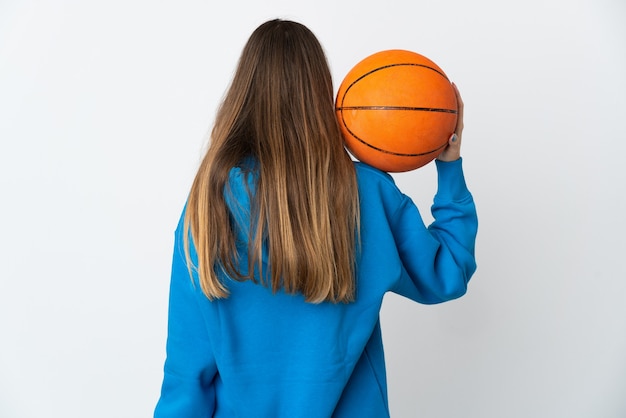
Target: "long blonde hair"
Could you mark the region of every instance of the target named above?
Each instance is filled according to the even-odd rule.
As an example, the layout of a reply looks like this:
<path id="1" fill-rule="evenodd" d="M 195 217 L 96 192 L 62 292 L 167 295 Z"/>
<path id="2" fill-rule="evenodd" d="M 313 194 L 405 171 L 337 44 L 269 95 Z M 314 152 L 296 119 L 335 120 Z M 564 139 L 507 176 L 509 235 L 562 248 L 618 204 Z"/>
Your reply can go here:
<path id="1" fill-rule="evenodd" d="M 236 280 L 252 280 L 270 287 L 275 292 L 282 288 L 289 294 L 302 293 L 308 302 L 351 302 L 355 296 L 355 263 L 358 243 L 359 213 L 358 193 L 354 166 L 344 147 L 334 110 L 332 79 L 322 47 L 312 32 L 300 23 L 273 19 L 261 25 L 254 31 L 244 48 L 231 84 L 217 113 L 208 150 L 198 170 L 189 195 L 184 222 L 185 249 L 188 266 L 197 270 L 203 292 L 211 300 L 228 297 L 228 288 L 218 272 L 222 272 Z M 258 173 L 251 204 L 247 273 L 240 272 L 232 219 L 224 196 L 230 170 L 250 157 L 255 160 Z M 189 248 L 189 232 L 198 255 L 198 266 L 192 266 Z M 269 256 L 268 271 L 261 270 L 264 245 Z"/>

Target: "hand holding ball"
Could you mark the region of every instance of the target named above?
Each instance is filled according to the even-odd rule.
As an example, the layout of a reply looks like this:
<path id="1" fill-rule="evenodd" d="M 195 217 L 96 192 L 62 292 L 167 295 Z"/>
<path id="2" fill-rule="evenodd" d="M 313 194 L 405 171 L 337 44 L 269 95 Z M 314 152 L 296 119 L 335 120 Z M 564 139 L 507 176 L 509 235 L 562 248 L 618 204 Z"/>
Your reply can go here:
<path id="1" fill-rule="evenodd" d="M 346 76 L 339 88 L 336 101 L 336 112 L 346 145 L 352 154 L 361 161 L 387 172 L 401 172 L 416 169 L 430 162 L 443 151 L 456 128 L 459 108 L 456 90 L 440 67 L 426 57 L 410 51 L 400 50 L 389 50 L 376 53 L 359 62 Z"/>

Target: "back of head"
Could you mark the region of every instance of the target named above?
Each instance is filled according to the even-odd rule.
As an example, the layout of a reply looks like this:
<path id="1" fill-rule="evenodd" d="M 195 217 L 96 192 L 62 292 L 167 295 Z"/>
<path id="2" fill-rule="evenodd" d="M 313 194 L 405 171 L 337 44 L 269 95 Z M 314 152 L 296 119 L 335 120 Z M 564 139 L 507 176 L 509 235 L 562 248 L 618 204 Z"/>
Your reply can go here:
<path id="1" fill-rule="evenodd" d="M 252 34 L 243 50 L 235 75 L 217 115 L 209 148 L 192 187 L 186 216 L 199 257 L 198 269 L 203 289 L 209 298 L 224 297 L 229 293 L 226 287 L 218 278 L 215 271 L 224 270 L 233 278 L 258 280 L 276 290 L 282 288 L 291 293 L 302 293 L 310 301 L 350 301 L 354 292 L 355 245 L 358 222 L 358 199 L 354 167 L 344 147 L 334 111 L 332 79 L 322 47 L 312 32 L 300 23 L 274 19 L 261 25 Z M 230 169 L 250 157 L 257 161 L 259 170 L 252 210 L 258 222 L 250 227 L 249 272 L 262 265 L 259 256 L 264 245 L 268 247 L 270 271 L 258 277 L 248 277 L 237 270 L 234 240 L 223 193 Z"/>
<path id="2" fill-rule="evenodd" d="M 332 79 L 322 47 L 312 32 L 302 24 L 281 20 L 272 20 L 261 25 L 254 31 L 243 50 L 234 78 L 218 115 L 212 140 L 228 136 L 228 132 L 237 135 L 243 135 L 251 142 L 247 151 L 261 160 L 276 161 L 286 157 L 285 152 L 292 152 L 298 157 L 303 154 L 308 158 L 310 152 L 324 153 L 331 149 L 340 149 L 344 145 L 338 140 L 334 110 Z M 332 132 L 333 138 L 325 137 L 327 132 Z"/>

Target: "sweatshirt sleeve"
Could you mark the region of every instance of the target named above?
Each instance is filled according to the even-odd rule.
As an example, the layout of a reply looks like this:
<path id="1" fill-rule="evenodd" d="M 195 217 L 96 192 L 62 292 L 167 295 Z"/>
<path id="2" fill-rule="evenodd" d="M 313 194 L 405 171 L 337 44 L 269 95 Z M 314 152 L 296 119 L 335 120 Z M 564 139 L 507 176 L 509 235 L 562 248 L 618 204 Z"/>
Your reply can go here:
<path id="1" fill-rule="evenodd" d="M 476 210 L 472 196 L 466 185 L 462 169 L 462 159 L 451 162 L 436 161 L 438 176 L 438 187 L 431 210 L 435 221 L 429 226 L 425 226 L 417 208 L 410 198 L 406 196 L 395 214 L 392 226 L 403 268 L 400 278 L 392 291 L 419 302 L 429 304 L 444 302 L 461 296 L 467 291 L 467 284 L 476 269 L 475 252 L 475 245 L 478 223 Z"/>
<path id="2" fill-rule="evenodd" d="M 164 374 L 160 399 L 155 407 L 154 418 L 196 418 L 213 416 L 215 400 L 214 380 L 217 370 L 204 320 L 199 308 L 198 292 L 203 296 L 196 281 L 192 282 L 186 264 L 182 239 L 182 221 L 177 228 L 171 276 L 169 301 L 168 328 Z"/>

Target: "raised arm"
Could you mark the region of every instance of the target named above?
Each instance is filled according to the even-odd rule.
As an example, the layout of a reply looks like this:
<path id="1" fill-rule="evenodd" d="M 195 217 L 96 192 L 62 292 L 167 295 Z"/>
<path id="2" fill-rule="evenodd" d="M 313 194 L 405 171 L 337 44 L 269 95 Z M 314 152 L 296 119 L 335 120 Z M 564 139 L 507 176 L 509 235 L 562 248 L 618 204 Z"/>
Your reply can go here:
<path id="1" fill-rule="evenodd" d="M 395 235 L 399 237 L 398 248 L 404 268 L 403 275 L 396 288 L 396 292 L 423 303 L 438 303 L 459 297 L 466 292 L 467 284 L 476 269 L 475 252 L 475 245 L 478 223 L 475 205 L 472 196 L 467 188 L 462 168 L 462 161 L 460 152 L 463 127 L 463 113 L 464 105 L 456 85 L 454 85 L 459 109 L 455 133 L 451 137 L 448 145 L 436 160 L 438 175 L 438 190 L 431 210 L 435 221 L 426 229 L 417 209 L 410 199 L 406 198 L 395 219 Z"/>

